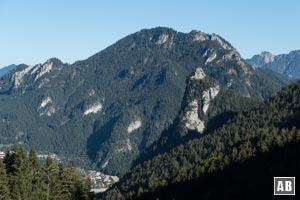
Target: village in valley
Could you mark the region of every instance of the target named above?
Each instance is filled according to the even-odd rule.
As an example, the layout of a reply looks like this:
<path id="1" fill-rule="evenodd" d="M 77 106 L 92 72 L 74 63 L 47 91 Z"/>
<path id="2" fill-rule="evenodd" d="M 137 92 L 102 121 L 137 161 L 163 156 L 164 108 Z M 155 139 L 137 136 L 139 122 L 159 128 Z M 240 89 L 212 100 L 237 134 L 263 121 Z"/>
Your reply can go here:
<path id="1" fill-rule="evenodd" d="M 91 191 L 93 191 L 95 193 L 100 193 L 105 191 L 115 183 L 119 181 L 119 178 L 116 176 L 106 175 L 100 172 L 91 170 L 86 170 L 79 168 L 77 168 L 77 169 L 83 177 L 84 179 L 88 179 L 90 180 L 92 184 Z"/>

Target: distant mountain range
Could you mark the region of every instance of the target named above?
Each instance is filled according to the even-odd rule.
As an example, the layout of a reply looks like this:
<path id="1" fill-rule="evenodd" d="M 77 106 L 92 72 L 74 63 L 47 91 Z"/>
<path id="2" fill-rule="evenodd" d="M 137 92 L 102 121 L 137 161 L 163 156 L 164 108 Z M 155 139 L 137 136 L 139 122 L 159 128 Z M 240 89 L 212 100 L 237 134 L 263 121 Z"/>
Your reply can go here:
<path id="1" fill-rule="evenodd" d="M 289 52 L 291 53 L 285 54 L 273 55 L 272 53 L 268 52 L 265 51 L 258 55 L 255 55 L 250 59 L 245 60 L 254 67 L 257 68 L 267 68 L 279 73 L 290 79 L 300 79 L 300 50 L 297 50 L 293 51 Z"/>
<path id="2" fill-rule="evenodd" d="M 1 77 L 15 68 L 16 68 L 17 65 L 13 64 L 12 65 L 6 66 L 2 68 L 0 68 L 0 77 Z"/>
<path id="3" fill-rule="evenodd" d="M 147 150 L 151 149 L 147 155 L 155 155 L 155 147 L 160 145 L 167 151 L 178 144 L 164 136 L 170 127 L 179 128 L 174 138 L 182 139 L 180 143 L 184 143 L 190 138 L 202 137 L 206 132 L 220 126 L 232 117 L 236 112 L 249 109 L 257 102 L 270 97 L 287 84 L 280 75 L 270 74 L 253 69 L 251 65 L 247 64 L 234 47 L 219 35 L 193 31 L 189 33 L 181 33 L 169 28 L 158 27 L 153 29 L 145 29 L 130 35 L 85 60 L 79 61 L 72 64 L 66 64 L 56 58 L 49 59 L 45 63 L 32 66 L 20 65 L 3 76 L 0 80 L 0 143 L 5 145 L 23 143 L 27 148 L 34 146 L 38 152 L 52 152 L 58 154 L 62 159 L 76 165 L 95 168 L 112 175 L 124 175 L 133 165 L 135 160 Z M 164 145 L 164 138 L 169 141 Z"/>

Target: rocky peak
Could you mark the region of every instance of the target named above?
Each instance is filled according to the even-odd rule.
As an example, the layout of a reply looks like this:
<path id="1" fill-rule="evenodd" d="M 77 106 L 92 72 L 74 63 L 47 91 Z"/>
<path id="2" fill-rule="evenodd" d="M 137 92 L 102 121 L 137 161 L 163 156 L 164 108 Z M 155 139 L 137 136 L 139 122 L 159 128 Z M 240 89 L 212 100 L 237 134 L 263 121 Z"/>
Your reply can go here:
<path id="1" fill-rule="evenodd" d="M 33 66 L 28 66 L 18 71 L 13 74 L 11 80 L 14 84 L 14 88 L 16 89 L 20 86 L 23 81 L 23 77 L 29 72 L 33 69 Z"/>
<path id="2" fill-rule="evenodd" d="M 215 41 L 220 45 L 226 50 L 231 50 L 232 48 L 230 44 L 218 35 L 213 33 L 212 35 L 211 33 L 210 39 L 213 41 Z"/>
<path id="3" fill-rule="evenodd" d="M 49 63 L 51 63 L 52 62 L 54 66 L 60 66 L 64 64 L 60 59 L 53 57 L 55 58 L 51 58 L 46 61 Z"/>
<path id="4" fill-rule="evenodd" d="M 196 80 L 202 79 L 205 78 L 206 74 L 204 72 L 202 68 L 198 67 L 194 73 L 190 78 L 193 80 L 193 79 Z"/>
<path id="5" fill-rule="evenodd" d="M 188 34 L 191 35 L 193 41 L 201 42 L 206 40 L 208 39 L 208 35 L 200 31 L 194 30 L 193 30 Z"/>
<path id="6" fill-rule="evenodd" d="M 263 51 L 260 55 L 264 62 L 265 63 L 269 63 L 274 61 L 275 55 L 272 54 L 272 53 L 265 51 Z"/>
<path id="7" fill-rule="evenodd" d="M 270 63 L 274 61 L 276 56 L 269 52 L 265 51 L 264 51 L 258 55 L 254 55 L 251 59 L 247 59 L 247 62 L 253 66 L 255 68 L 261 67 L 266 64 Z"/>
<path id="8" fill-rule="evenodd" d="M 64 66 L 63 62 L 56 58 L 51 58 L 46 61 L 46 62 L 42 64 L 38 64 L 33 66 L 24 64 L 16 66 L 16 68 L 9 73 L 8 72 L 7 77 L 4 77 L 3 83 L 0 84 L 2 85 L 1 89 L 6 92 L 10 93 L 14 91 L 21 90 L 23 94 L 27 90 L 25 89 L 34 86 L 37 82 L 36 86 L 40 85 L 39 80 L 41 80 L 45 83 L 45 77 L 48 79 L 46 76 L 55 70 L 59 70 Z"/>
<path id="9" fill-rule="evenodd" d="M 212 101 L 218 94 L 220 90 L 220 86 L 216 82 L 209 77 L 207 77 L 202 68 L 198 67 L 191 75 L 189 79 L 189 83 L 187 87 L 186 96 L 185 95 L 186 106 L 183 110 L 182 119 L 185 127 L 189 130 L 194 130 L 201 134 L 205 130 L 205 121 L 204 116 L 206 115 Z"/>

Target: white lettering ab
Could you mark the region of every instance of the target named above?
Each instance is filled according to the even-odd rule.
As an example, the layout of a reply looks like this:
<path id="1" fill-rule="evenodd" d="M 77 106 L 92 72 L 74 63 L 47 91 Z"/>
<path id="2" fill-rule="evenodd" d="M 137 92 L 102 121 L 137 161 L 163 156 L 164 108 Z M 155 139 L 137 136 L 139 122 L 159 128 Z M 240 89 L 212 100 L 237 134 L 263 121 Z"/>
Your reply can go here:
<path id="1" fill-rule="evenodd" d="M 278 181 L 277 190 L 278 191 L 283 191 L 281 192 L 288 191 L 286 192 L 291 191 L 292 191 L 292 182 L 290 181 L 285 181 L 285 187 L 284 189 L 283 181 Z"/>

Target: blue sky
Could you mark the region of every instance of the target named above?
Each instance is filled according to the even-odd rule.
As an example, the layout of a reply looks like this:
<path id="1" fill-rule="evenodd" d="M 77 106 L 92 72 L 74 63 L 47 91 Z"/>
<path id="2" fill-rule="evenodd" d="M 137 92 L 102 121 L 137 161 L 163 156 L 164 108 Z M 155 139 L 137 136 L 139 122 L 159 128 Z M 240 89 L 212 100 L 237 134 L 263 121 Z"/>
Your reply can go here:
<path id="1" fill-rule="evenodd" d="M 245 59 L 264 50 L 270 51 L 276 54 L 287 53 L 291 50 L 300 49 L 300 0 L 204 0 L 153 0 L 149 1 L 135 0 L 112 0 L 108 1 L 94 0 L 0 0 L 0 66 L 5 66 L 13 63 L 17 64 L 24 63 L 32 65 L 45 62 L 48 58 L 55 57 L 59 58 L 64 62 L 71 62 L 84 59 L 96 53 L 125 36 L 141 29 L 162 26 L 170 27 L 182 32 L 189 32 L 194 29 L 209 33 L 217 33 L 230 42 L 241 54 Z"/>

